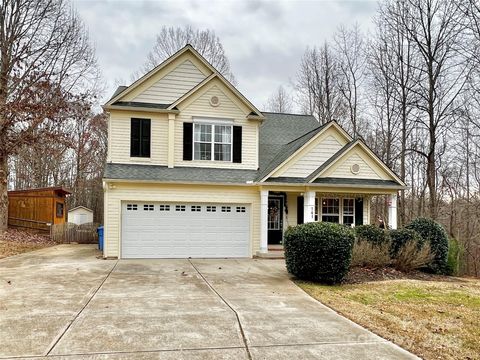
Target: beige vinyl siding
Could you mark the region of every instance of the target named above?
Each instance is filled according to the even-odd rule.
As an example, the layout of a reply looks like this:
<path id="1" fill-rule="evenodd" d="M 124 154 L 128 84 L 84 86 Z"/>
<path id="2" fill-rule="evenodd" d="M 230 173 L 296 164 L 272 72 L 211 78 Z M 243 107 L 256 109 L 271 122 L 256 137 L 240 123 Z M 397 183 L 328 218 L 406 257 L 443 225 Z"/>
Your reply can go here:
<path id="1" fill-rule="evenodd" d="M 258 165 L 257 152 L 257 142 L 258 122 L 247 120 L 245 116 L 249 113 L 241 105 L 233 100 L 228 89 L 217 80 L 213 80 L 211 85 L 199 91 L 199 93 L 191 96 L 195 98 L 191 102 L 179 105 L 180 112 L 175 121 L 175 166 L 211 167 L 220 168 L 253 169 L 257 169 Z M 232 125 L 242 126 L 242 163 L 237 163 L 217 161 L 183 161 L 183 122 L 192 122 L 196 117 L 200 117 L 210 118 L 216 120 L 234 120 Z M 220 101 L 220 105 L 216 107 L 211 106 L 210 100 L 212 96 L 217 96 Z"/>
<path id="2" fill-rule="evenodd" d="M 390 177 L 381 170 L 370 161 L 366 158 L 358 153 L 353 153 L 348 156 L 334 169 L 322 175 L 324 177 L 353 178 L 376 179 L 390 179 Z M 352 173 L 351 168 L 353 164 L 358 164 L 360 167 L 360 171 L 356 174 Z"/>
<path id="3" fill-rule="evenodd" d="M 324 139 L 310 150 L 309 152 L 300 158 L 284 172 L 280 175 L 287 177 L 307 177 L 339 150 L 342 148 L 342 144 L 337 139 L 330 135 Z"/>
<path id="4" fill-rule="evenodd" d="M 168 119 L 167 114 L 121 111 L 111 111 L 109 122 L 109 148 L 108 161 L 116 163 L 133 163 L 159 165 L 167 165 L 168 149 Z M 142 158 L 130 157 L 130 140 L 131 118 L 146 118 L 151 119 L 151 158 Z"/>
<path id="5" fill-rule="evenodd" d="M 259 240 L 260 228 L 259 220 L 260 194 L 257 188 L 253 187 L 239 186 L 223 186 L 164 184 L 136 183 L 115 183 L 115 188 L 105 190 L 105 241 L 104 256 L 109 257 L 119 257 L 121 251 L 120 247 L 121 239 L 121 207 L 122 201 L 148 201 L 153 202 L 158 201 L 184 203 L 233 203 L 244 204 L 246 203 L 251 205 L 251 217 L 250 221 L 251 227 L 251 256 L 260 248 L 260 240 Z"/>
<path id="6" fill-rule="evenodd" d="M 307 177 L 339 150 L 347 143 L 348 139 L 334 126 L 330 126 L 318 135 L 318 137 L 313 139 L 292 157 L 275 171 L 272 173 L 271 177 Z"/>
<path id="7" fill-rule="evenodd" d="M 171 104 L 206 78 L 206 77 L 190 60 L 186 60 L 147 89 L 133 99 L 134 101 L 152 103 Z"/>

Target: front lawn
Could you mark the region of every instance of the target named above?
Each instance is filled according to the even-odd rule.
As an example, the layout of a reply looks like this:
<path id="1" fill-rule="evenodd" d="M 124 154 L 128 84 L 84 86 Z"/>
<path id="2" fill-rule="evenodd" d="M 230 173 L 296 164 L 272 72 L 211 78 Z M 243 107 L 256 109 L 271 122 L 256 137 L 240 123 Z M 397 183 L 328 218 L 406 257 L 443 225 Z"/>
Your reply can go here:
<path id="1" fill-rule="evenodd" d="M 55 245 L 56 243 L 50 240 L 49 236 L 32 231 L 17 229 L 8 229 L 8 230 L 0 234 L 0 259 L 6 257 L 15 255 Z"/>
<path id="2" fill-rule="evenodd" d="M 351 283 L 335 286 L 326 286 L 297 280 L 298 285 L 313 297 L 346 317 L 425 359 L 479 359 L 480 347 L 480 280 L 435 276 L 407 278 L 371 281 L 368 277 L 363 281 L 350 281 Z"/>

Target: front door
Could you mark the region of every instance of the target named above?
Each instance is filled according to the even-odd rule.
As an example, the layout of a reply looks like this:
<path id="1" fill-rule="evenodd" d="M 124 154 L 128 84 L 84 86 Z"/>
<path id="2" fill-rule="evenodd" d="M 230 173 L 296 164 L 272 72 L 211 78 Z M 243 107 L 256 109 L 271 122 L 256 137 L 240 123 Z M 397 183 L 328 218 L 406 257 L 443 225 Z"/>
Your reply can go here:
<path id="1" fill-rule="evenodd" d="M 268 200 L 268 244 L 281 244 L 283 239 L 283 216 L 284 198 L 281 196 L 270 196 Z"/>

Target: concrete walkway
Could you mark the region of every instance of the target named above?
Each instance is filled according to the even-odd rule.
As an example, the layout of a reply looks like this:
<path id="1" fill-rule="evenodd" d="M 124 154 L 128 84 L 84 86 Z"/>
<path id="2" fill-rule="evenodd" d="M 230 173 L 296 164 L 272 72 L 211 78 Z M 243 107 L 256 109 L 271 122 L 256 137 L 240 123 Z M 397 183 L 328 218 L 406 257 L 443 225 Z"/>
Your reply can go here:
<path id="1" fill-rule="evenodd" d="M 92 245 L 62 245 L 0 260 L 0 358 L 97 359 L 353 359 L 414 359 L 412 355 L 333 312 L 310 297 L 289 280 L 283 260 L 102 260 Z"/>

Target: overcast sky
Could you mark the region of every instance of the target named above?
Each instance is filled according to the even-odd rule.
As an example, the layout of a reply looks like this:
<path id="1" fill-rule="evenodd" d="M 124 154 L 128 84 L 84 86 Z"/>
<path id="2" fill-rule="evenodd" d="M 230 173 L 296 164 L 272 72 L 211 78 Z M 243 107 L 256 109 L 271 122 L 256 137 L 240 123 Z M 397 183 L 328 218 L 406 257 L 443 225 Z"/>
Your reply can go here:
<path id="1" fill-rule="evenodd" d="M 378 4 L 374 1 L 194 1 L 125 1 L 74 0 L 75 6 L 88 28 L 91 38 L 95 45 L 99 62 L 106 84 L 104 99 L 109 98 L 119 80 L 126 85 L 130 84 L 131 74 L 140 67 L 152 47 L 156 34 L 162 26 L 180 26 L 189 25 L 199 29 L 212 28 L 221 39 L 238 83 L 238 89 L 261 110 L 268 98 L 279 85 L 287 85 L 293 82 L 302 56 L 307 46 L 318 45 L 331 38 L 336 29 L 342 24 L 348 26 L 358 22 L 364 31 L 369 31 Z"/>

